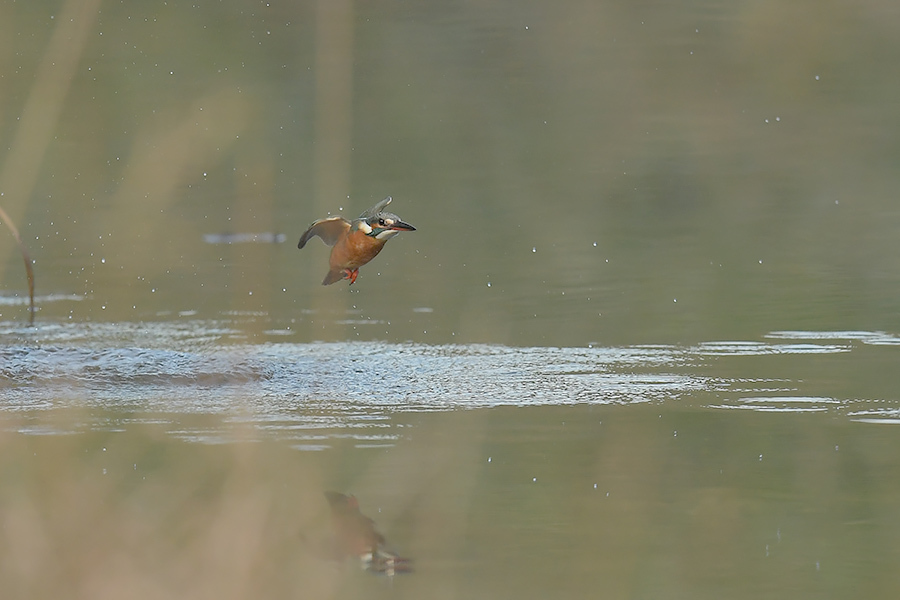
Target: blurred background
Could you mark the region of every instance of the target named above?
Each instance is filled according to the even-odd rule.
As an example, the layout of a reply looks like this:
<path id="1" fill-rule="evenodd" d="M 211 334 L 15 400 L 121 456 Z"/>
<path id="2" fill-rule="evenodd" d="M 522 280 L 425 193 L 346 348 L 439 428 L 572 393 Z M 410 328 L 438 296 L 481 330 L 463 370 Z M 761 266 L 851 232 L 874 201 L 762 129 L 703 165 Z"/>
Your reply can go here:
<path id="1" fill-rule="evenodd" d="M 14 597 L 121 597 L 274 597 L 306 589 L 310 596 L 572 597 L 841 597 L 865 584 L 874 598 L 896 593 L 896 517 L 888 516 L 900 468 L 892 425 L 899 415 L 895 368 L 900 294 L 900 5 L 886 1 L 484 2 L 223 0 L 216 2 L 74 0 L 26 3 L 0 0 L 0 205 L 20 231 L 35 264 L 37 325 L 28 329 L 27 282 L 18 248 L 4 223 L 0 233 L 0 392 L 3 414 L 1 573 Z M 357 492 L 363 510 L 398 534 L 422 568 L 395 582 L 321 568 L 297 549 L 297 536 L 324 516 L 323 488 Z M 322 287 L 329 249 L 316 240 L 299 252 L 296 240 L 313 220 L 335 213 L 352 218 L 390 194 L 391 210 L 418 229 L 392 239 L 354 284 Z M 803 534 L 777 569 L 765 564 L 792 525 Z M 552 464 L 560 486 L 524 491 L 538 464 Z M 509 462 L 516 483 L 486 473 L 495 445 Z M 587 495 L 615 490 L 623 504 L 596 511 Z M 110 485 L 102 462 L 114 446 L 121 479 Z M 784 459 L 770 473 L 751 475 L 772 449 Z M 659 347 L 661 354 L 619 357 L 617 348 Z M 695 445 L 679 450 L 670 444 L 695 430 Z M 619 426 L 609 438 L 599 433 L 610 418 Z M 125 551 L 84 553 L 84 545 Z"/>
<path id="2" fill-rule="evenodd" d="M 701 341 L 788 328 L 897 329 L 900 270 L 898 155 L 897 9 L 889 2 L 847 3 L 570 3 L 562 7 L 535 2 L 432 5 L 420 2 L 334 2 L 106 3 L 2 3 L 0 129 L 3 146 L 0 203 L 19 227 L 36 263 L 37 294 L 73 299 L 41 303 L 41 319 L 142 320 L 166 311 L 260 310 L 273 320 L 290 320 L 302 339 L 374 338 L 439 343 L 472 341 L 524 345 Z M 300 253 L 295 241 L 310 222 L 331 213 L 353 217 L 389 194 L 393 210 L 420 230 L 394 239 L 349 294 L 343 285 L 321 290 L 328 250 L 317 243 Z M 357 308 L 364 319 L 391 321 L 390 329 L 326 328 L 303 310 Z M 16 247 L 0 243 L 0 278 L 6 296 L 27 289 Z M 205 244 L 204 233 L 285 233 L 284 244 Z M 21 311 L 4 307 L 3 317 L 22 319 Z"/>

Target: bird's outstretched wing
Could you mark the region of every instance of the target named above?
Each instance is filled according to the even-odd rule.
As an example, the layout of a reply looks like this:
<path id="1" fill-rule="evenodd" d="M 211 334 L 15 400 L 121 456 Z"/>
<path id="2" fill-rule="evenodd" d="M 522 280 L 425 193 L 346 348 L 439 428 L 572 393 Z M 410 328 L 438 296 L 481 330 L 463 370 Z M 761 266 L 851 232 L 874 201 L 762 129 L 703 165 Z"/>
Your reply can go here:
<path id="1" fill-rule="evenodd" d="M 370 208 L 360 215 L 359 219 L 364 219 L 376 216 L 386 208 L 388 204 L 390 204 L 393 199 L 389 196 L 374 206 Z"/>
<path id="2" fill-rule="evenodd" d="M 350 228 L 350 222 L 339 216 L 329 218 L 317 220 L 304 232 L 299 241 L 298 248 L 302 249 L 313 236 L 319 236 L 327 246 L 334 246 L 341 234 Z"/>

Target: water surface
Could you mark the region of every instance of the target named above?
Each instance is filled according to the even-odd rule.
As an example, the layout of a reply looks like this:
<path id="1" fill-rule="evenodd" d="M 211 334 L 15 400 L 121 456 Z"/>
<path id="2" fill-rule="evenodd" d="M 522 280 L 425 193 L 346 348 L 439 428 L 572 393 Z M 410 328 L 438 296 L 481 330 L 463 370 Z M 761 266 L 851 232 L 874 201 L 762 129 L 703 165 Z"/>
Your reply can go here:
<path id="1" fill-rule="evenodd" d="M 294 2 L 235 0 L 211 3 L 64 0 L 56 4 L 0 1 L 0 205 L 18 227 L 35 263 L 36 327 L 27 327 L 27 280 L 7 222 L 0 229 L 0 580 L 9 598 L 511 598 L 760 598 L 897 597 L 898 469 L 900 239 L 898 120 L 900 24 L 894 3 L 649 2 Z M 312 220 L 331 214 L 355 216 L 389 194 L 395 212 L 418 229 L 392 240 L 352 285 L 321 286 L 328 248 L 316 242 L 299 251 L 295 242 Z M 321 560 L 304 542 L 328 534 L 324 490 L 354 493 L 397 551 L 415 559 L 415 573 L 390 580 Z"/>
<path id="2" fill-rule="evenodd" d="M 145 578 L 174 578 L 181 564 L 192 565 L 202 576 L 175 588 L 196 594 L 232 581 L 234 597 L 248 597 L 250 588 L 276 594 L 301 586 L 322 596 L 427 595 L 435 591 L 468 597 L 592 596 L 600 588 L 615 596 L 689 595 L 747 597 L 780 596 L 786 587 L 799 598 L 867 588 L 875 595 L 893 588 L 895 512 L 900 401 L 864 377 L 894 363 L 898 337 L 877 331 L 777 331 L 756 340 L 709 341 L 695 345 L 561 348 L 371 342 L 299 342 L 293 330 L 275 323 L 257 334 L 259 316 L 222 315 L 216 320 L 180 319 L 138 323 L 45 323 L 33 328 L 7 324 L 0 348 L 0 410 L 4 515 L 18 524 L 4 536 L 10 548 L 37 543 L 26 557 L 5 562 L 4 573 L 27 590 L 52 592 L 59 579 L 33 579 L 28 575 L 47 560 L 40 548 L 53 542 L 74 558 L 86 534 L 102 545 L 75 577 L 80 590 L 127 585 L 149 591 Z M 323 489 L 353 490 L 396 548 L 415 559 L 416 571 L 390 583 L 310 554 L 302 540 L 322 533 Z M 223 537 L 253 543 L 227 556 L 209 556 L 204 545 Z M 114 559 L 129 563 L 130 575 L 113 578 L 101 574 Z M 269 567 L 246 567 L 264 558 Z"/>

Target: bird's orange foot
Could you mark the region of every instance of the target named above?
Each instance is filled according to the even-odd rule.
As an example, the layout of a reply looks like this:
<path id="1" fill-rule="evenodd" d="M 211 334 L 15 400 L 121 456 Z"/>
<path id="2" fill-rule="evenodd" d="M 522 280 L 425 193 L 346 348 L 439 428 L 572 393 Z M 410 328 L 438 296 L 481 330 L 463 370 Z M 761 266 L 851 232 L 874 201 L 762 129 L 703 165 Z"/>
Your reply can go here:
<path id="1" fill-rule="evenodd" d="M 355 282 L 358 276 L 359 268 L 355 269 L 345 269 L 345 279 L 350 279 L 350 286 Z"/>

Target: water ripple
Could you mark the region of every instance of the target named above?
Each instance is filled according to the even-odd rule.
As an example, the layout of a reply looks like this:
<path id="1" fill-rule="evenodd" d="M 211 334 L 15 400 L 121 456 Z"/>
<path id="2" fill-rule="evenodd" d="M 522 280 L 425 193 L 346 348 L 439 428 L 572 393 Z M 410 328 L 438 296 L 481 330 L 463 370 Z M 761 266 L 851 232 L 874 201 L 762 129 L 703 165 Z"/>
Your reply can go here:
<path id="1" fill-rule="evenodd" d="M 494 345 L 435 345 L 370 342 L 324 343 L 293 343 L 270 337 L 266 343 L 251 343 L 232 320 L 180 320 L 155 323 L 49 323 L 33 329 L 0 324 L 0 411 L 43 411 L 56 408 L 102 409 L 116 414 L 135 413 L 145 420 L 172 419 L 172 435 L 214 443 L 228 438 L 228 430 L 251 427 L 262 434 L 293 440 L 296 445 L 319 449 L 326 439 L 352 438 L 358 445 L 391 444 L 400 436 L 390 415 L 405 412 L 558 405 L 612 405 L 663 402 L 706 396 L 714 399 L 701 403 L 708 408 L 803 413 L 842 410 L 859 420 L 895 418 L 895 414 L 848 413 L 860 403 L 814 394 L 798 394 L 797 380 L 761 376 L 722 377 L 714 367 L 723 357 L 834 355 L 852 352 L 852 342 L 893 339 L 884 333 L 848 332 L 774 332 L 765 337 L 774 341 L 712 341 L 692 347 L 658 346 L 563 348 L 516 348 Z M 177 415 L 222 415 L 222 430 L 183 429 Z M 109 422 L 95 426 L 114 428 L 122 424 L 108 418 Z"/>

